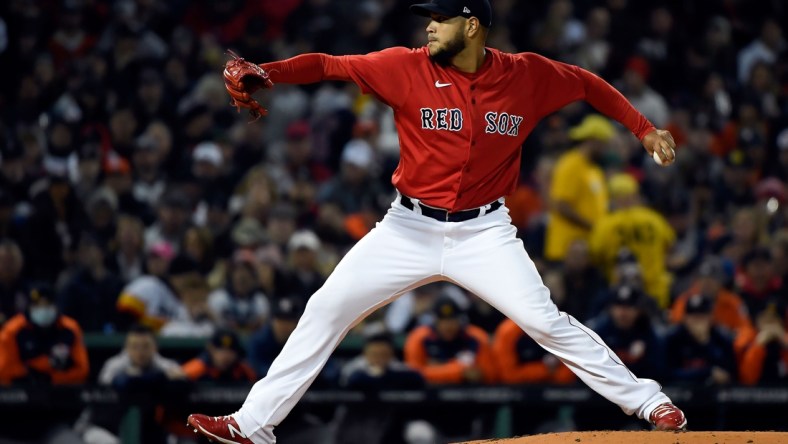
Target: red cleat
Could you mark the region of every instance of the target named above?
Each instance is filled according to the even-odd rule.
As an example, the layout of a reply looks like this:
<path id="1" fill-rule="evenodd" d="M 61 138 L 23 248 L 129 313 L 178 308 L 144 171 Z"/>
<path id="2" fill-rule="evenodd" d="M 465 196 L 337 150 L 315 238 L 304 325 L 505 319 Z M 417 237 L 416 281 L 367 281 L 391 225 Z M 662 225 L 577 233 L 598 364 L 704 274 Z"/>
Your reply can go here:
<path id="1" fill-rule="evenodd" d="M 225 444 L 255 444 L 243 435 L 236 421 L 230 416 L 211 417 L 206 415 L 196 414 L 191 414 L 187 420 L 187 425 L 194 428 L 195 433 L 199 433 L 206 437 L 209 441 Z"/>
<path id="2" fill-rule="evenodd" d="M 655 408 L 651 413 L 649 420 L 656 428 L 657 430 L 670 431 L 676 431 L 685 430 L 687 423 L 686 417 L 681 410 L 671 403 L 664 403 Z"/>

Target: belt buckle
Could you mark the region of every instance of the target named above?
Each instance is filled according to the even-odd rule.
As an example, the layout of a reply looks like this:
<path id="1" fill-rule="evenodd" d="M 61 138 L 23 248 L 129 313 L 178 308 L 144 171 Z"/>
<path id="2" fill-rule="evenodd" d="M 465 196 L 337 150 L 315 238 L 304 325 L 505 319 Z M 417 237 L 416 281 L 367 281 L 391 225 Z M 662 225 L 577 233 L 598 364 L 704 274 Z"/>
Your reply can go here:
<path id="1" fill-rule="evenodd" d="M 410 200 L 410 201 L 413 206 L 413 210 L 416 214 L 421 215 L 422 215 L 422 205 L 419 199 L 413 198 L 408 197 L 407 199 Z"/>

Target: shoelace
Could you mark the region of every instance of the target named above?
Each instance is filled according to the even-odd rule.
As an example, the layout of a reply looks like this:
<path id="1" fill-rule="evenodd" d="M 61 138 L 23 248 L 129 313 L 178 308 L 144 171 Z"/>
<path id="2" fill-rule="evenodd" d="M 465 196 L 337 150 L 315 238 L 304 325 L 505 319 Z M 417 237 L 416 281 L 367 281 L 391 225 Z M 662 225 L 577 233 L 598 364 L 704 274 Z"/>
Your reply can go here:
<path id="1" fill-rule="evenodd" d="M 214 421 L 218 421 L 219 419 L 228 420 L 232 419 L 232 415 L 225 415 L 225 416 L 218 417 L 220 416 L 213 417 L 209 417 Z"/>

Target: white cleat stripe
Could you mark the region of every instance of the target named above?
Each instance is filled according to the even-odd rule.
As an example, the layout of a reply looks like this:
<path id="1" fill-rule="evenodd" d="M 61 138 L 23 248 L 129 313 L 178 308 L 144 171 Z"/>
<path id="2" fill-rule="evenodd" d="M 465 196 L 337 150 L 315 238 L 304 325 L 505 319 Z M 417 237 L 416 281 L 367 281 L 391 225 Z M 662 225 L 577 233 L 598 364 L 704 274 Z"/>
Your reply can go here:
<path id="1" fill-rule="evenodd" d="M 231 441 L 217 436 L 207 431 L 199 425 L 197 426 L 202 432 L 202 433 L 206 435 L 211 437 L 221 443 L 226 444 L 242 444 L 237 441 Z"/>

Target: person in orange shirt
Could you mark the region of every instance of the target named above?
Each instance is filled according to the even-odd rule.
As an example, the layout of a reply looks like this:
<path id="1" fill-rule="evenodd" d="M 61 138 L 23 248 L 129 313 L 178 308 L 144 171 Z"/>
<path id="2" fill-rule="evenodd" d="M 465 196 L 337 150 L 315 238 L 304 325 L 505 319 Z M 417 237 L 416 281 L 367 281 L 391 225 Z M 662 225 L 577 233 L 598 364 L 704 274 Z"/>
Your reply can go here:
<path id="1" fill-rule="evenodd" d="M 183 364 L 182 369 L 189 380 L 196 381 L 239 382 L 252 382 L 257 380 L 256 375 L 248 363 L 244 360 L 245 352 L 240 340 L 236 334 L 230 330 L 220 329 L 215 332 L 206 346 L 206 351 L 199 356 Z"/>
<path id="2" fill-rule="evenodd" d="M 766 304 L 764 309 L 755 315 L 755 328 L 747 329 L 743 336 L 747 337 L 748 346 L 743 354 L 740 365 L 740 381 L 746 385 L 785 385 L 788 381 L 788 309 L 783 301 L 775 299 Z"/>
<path id="3" fill-rule="evenodd" d="M 491 383 L 496 381 L 496 370 L 491 352 L 489 336 L 481 328 L 468 324 L 463 320 L 464 314 L 458 304 L 451 298 L 442 295 L 436 302 L 434 309 L 436 319 L 433 325 L 424 325 L 413 330 L 406 339 L 404 354 L 406 364 L 419 371 L 429 383 L 436 384 L 480 383 Z"/>
<path id="4" fill-rule="evenodd" d="M 733 332 L 746 328 L 751 328 L 752 326 L 748 311 L 746 306 L 741 298 L 723 287 L 723 282 L 725 274 L 721 260 L 716 257 L 707 257 L 700 266 L 697 279 L 686 291 L 677 297 L 672 306 L 670 316 L 672 322 L 677 324 L 682 322 L 685 316 L 687 299 L 696 294 L 703 294 L 713 299 L 713 321 L 715 325 L 727 328 Z"/>
<path id="5" fill-rule="evenodd" d="M 80 384 L 86 381 L 89 371 L 89 362 L 81 328 L 75 320 L 58 312 L 51 287 L 44 283 L 33 286 L 29 292 L 30 307 L 23 313 L 18 314 L 8 320 L 0 331 L 0 385 L 7 385 L 15 383 Z"/>
<path id="6" fill-rule="evenodd" d="M 562 363 L 554 356 L 542 348 L 511 319 L 505 319 L 495 331 L 492 349 L 497 363 L 500 381 L 509 384 L 536 383 L 569 384 L 575 381 L 575 375 Z"/>

